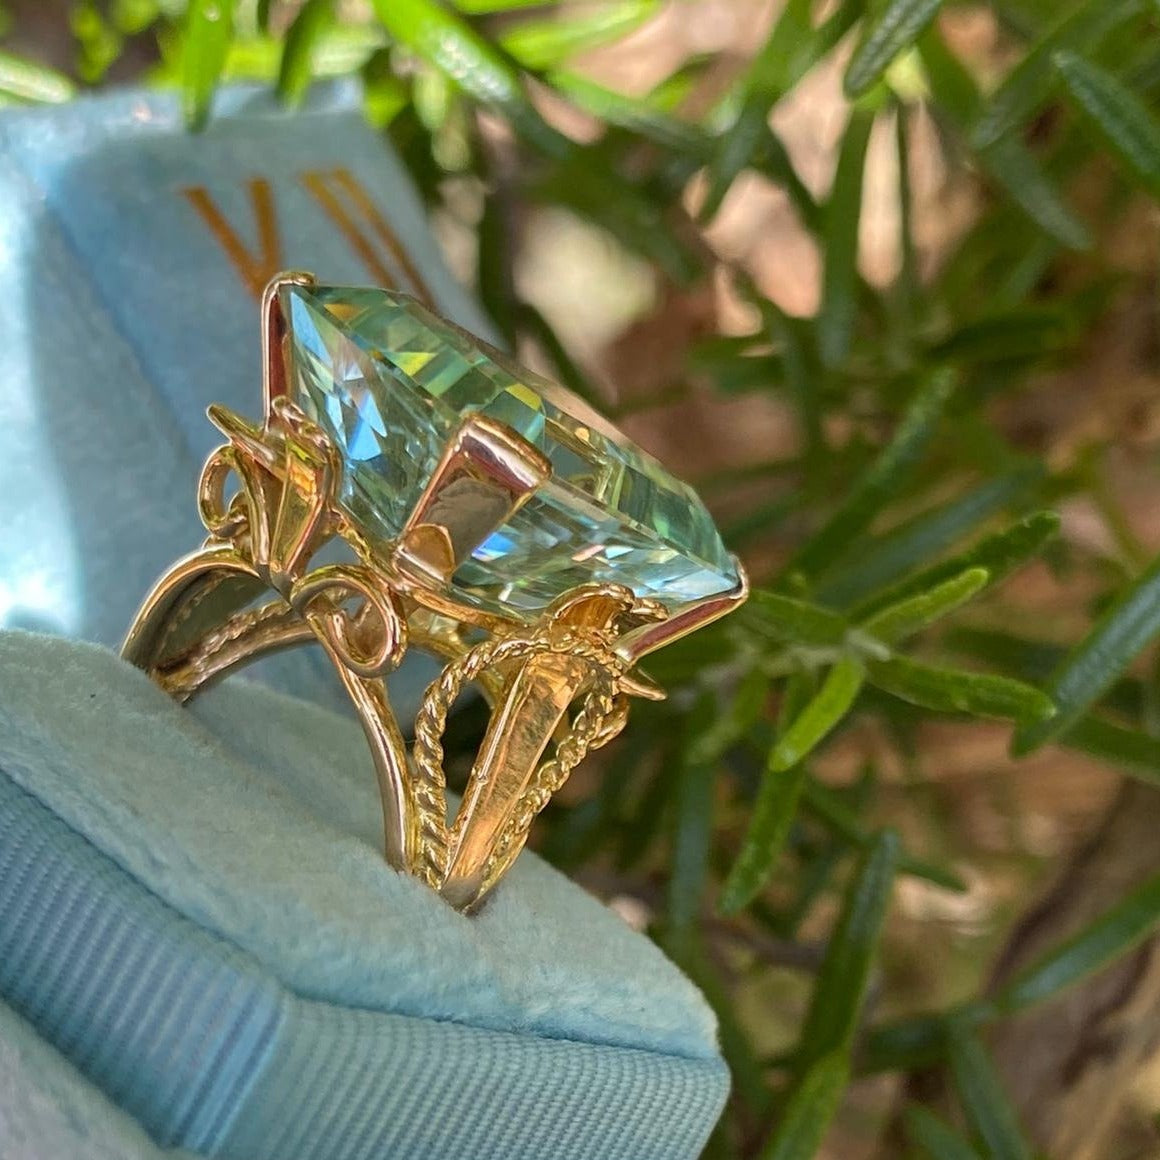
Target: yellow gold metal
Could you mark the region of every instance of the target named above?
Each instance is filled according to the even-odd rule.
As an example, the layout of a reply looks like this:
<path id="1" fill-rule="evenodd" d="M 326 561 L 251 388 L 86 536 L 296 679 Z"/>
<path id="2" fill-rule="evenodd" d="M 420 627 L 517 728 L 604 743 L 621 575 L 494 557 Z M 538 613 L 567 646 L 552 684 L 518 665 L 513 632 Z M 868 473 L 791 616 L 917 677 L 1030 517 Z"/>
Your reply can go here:
<path id="1" fill-rule="evenodd" d="M 280 274 L 267 286 L 262 301 L 264 418 L 260 426 L 214 404 L 209 417 L 229 440 L 209 457 L 198 487 L 198 508 L 209 534 L 202 548 L 175 564 L 145 599 L 123 644 L 123 654 L 181 702 L 260 655 L 311 641 L 321 643 L 356 709 L 374 760 L 382 798 L 385 857 L 395 869 L 419 877 L 460 910 L 476 909 L 520 853 L 536 816 L 588 752 L 610 742 L 625 725 L 629 697 L 663 698 L 663 691 L 633 668 L 640 657 L 734 609 L 747 596 L 744 575 L 737 591 L 703 601 L 670 617 L 663 606 L 616 584 L 589 584 L 565 594 L 536 618 L 480 611 L 457 599 L 448 581 L 459 564 L 551 477 L 551 464 L 536 448 L 503 424 L 477 415 L 464 419 L 396 541 L 385 547 L 369 543 L 337 504 L 342 464 L 327 436 L 289 399 L 286 321 L 278 291 L 285 283 L 312 285 L 311 274 Z M 449 822 L 442 738 L 450 706 L 467 683 L 478 683 L 491 706 L 491 718 L 455 818 Z M 409 753 L 383 680 L 412 645 L 440 655 L 447 665 L 423 696 Z M 334 539 L 346 543 L 352 562 L 314 565 L 318 549 Z"/>

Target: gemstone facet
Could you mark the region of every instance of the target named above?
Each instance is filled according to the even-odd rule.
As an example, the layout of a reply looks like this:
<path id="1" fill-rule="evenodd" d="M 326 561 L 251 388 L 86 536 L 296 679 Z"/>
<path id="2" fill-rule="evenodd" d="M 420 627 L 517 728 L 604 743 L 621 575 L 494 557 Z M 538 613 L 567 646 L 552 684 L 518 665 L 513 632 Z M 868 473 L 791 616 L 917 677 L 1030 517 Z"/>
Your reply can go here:
<path id="1" fill-rule="evenodd" d="M 509 360 L 404 294 L 378 289 L 286 285 L 279 290 L 289 333 L 290 389 L 294 399 L 337 445 L 343 462 L 342 504 L 365 532 L 386 543 L 399 535 L 451 436 L 466 414 L 476 412 L 505 424 L 548 456 L 553 476 L 458 568 L 451 583 L 458 597 L 481 609 L 536 612 L 578 584 L 613 581 L 631 587 L 638 596 L 656 598 L 672 611 L 739 587 L 739 571 L 698 495 L 569 392 Z"/>

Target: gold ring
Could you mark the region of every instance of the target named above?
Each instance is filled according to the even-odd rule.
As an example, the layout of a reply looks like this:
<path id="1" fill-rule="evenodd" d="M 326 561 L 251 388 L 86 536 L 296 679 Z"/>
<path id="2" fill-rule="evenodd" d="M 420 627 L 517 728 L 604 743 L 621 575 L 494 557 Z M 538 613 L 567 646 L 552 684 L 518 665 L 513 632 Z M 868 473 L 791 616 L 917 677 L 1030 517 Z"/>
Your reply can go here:
<path id="1" fill-rule="evenodd" d="M 300 643 L 320 642 L 355 706 L 373 755 L 381 791 L 386 859 L 394 868 L 422 879 L 458 909 L 474 910 L 515 860 L 538 813 L 588 752 L 611 741 L 625 724 L 629 696 L 664 697 L 635 667 L 642 656 L 731 611 L 746 598 L 746 578 L 696 495 L 572 394 L 528 371 L 413 300 L 392 290 L 319 286 L 309 274 L 284 273 L 267 285 L 262 306 L 264 420 L 257 425 L 216 404 L 208 415 L 229 441 L 210 455 L 201 477 L 197 501 L 208 535 L 201 548 L 174 564 L 142 602 L 121 653 L 181 702 L 257 656 Z M 490 719 L 454 820 L 449 820 L 441 738 L 450 704 L 469 682 L 478 683 L 491 705 Z M 411 644 L 436 653 L 446 666 L 423 696 L 408 748 L 382 680 Z"/>

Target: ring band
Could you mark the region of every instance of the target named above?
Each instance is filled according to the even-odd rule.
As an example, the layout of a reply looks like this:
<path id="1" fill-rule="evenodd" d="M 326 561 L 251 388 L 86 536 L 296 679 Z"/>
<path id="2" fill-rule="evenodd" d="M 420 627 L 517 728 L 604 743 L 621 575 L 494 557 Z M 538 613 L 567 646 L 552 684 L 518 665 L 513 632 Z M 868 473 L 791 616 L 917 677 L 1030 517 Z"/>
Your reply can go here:
<path id="1" fill-rule="evenodd" d="M 746 580 L 695 495 L 576 400 L 395 291 L 320 287 L 309 274 L 285 273 L 270 281 L 262 305 L 264 419 L 256 425 L 215 403 L 208 415 L 229 441 L 209 456 L 198 488 L 198 509 L 209 534 L 202 547 L 172 566 L 144 599 L 121 653 L 181 702 L 258 656 L 302 643 L 321 643 L 356 710 L 373 756 L 382 797 L 385 857 L 394 868 L 420 878 L 461 911 L 476 909 L 521 851 L 536 816 L 587 753 L 611 741 L 625 725 L 629 696 L 664 696 L 635 666 L 643 655 L 729 612 L 746 598 Z M 468 682 L 481 686 L 492 713 L 455 818 L 448 822 L 442 736 L 450 705 Z M 408 749 L 382 680 L 412 645 L 440 655 L 446 666 L 423 696 Z M 322 546 L 342 548 L 348 559 L 317 564 Z"/>

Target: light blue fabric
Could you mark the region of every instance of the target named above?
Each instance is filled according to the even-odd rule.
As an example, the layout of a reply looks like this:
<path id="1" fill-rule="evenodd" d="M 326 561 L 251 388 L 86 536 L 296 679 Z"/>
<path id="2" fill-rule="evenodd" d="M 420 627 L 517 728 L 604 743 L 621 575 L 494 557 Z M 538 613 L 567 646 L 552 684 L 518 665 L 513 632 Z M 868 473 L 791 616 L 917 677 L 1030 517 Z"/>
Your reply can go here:
<path id="1" fill-rule="evenodd" d="M 160 1149 L 128 1114 L 114 1105 L 61 1055 L 38 1036 L 34 1028 L 4 1004 L 0 1002 L 0 1155 L 7 1160 L 192 1160 L 190 1153 Z"/>
<path id="2" fill-rule="evenodd" d="M 161 571 L 203 538 L 193 499 L 201 463 L 220 438 L 204 415 L 214 400 L 252 417 L 261 411 L 258 306 L 236 269 L 184 191 L 202 188 L 250 253 L 262 253 L 250 184 L 265 181 L 277 222 L 276 266 L 309 269 L 337 284 L 368 284 L 378 280 L 308 186 L 309 173 L 326 174 L 326 192 L 359 229 L 401 289 L 414 287 L 333 173 L 347 171 L 390 225 L 442 312 L 478 333 L 488 334 L 486 319 L 446 271 L 401 164 L 366 124 L 350 90 L 322 92 L 306 110 L 290 116 L 270 99 L 243 89 L 224 93 L 219 115 L 201 135 L 186 133 L 176 95 L 130 91 L 55 108 L 0 112 L 0 276 L 5 289 L 0 328 L 0 494 L 4 496 L 5 534 L 0 539 L 0 626 L 36 628 L 113 645 L 120 640 L 140 600 Z M 297 650 L 265 662 L 262 671 L 277 687 L 339 707 L 343 702 L 317 651 Z"/>
<path id="3" fill-rule="evenodd" d="M 209 695 L 194 713 L 179 707 L 138 673 L 103 649 L 30 634 L 0 634 L 0 994 L 101 1089 L 143 1122 L 158 1142 L 213 1155 L 291 1160 L 566 1157 L 692 1158 L 711 1129 L 728 1087 L 711 1014 L 698 993 L 653 945 L 532 855 L 524 856 L 481 916 L 464 919 L 418 883 L 389 871 L 379 856 L 375 780 L 357 725 L 245 681 Z"/>

